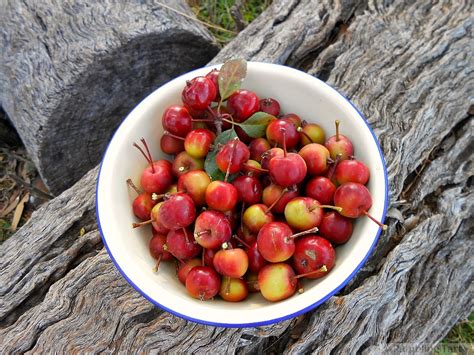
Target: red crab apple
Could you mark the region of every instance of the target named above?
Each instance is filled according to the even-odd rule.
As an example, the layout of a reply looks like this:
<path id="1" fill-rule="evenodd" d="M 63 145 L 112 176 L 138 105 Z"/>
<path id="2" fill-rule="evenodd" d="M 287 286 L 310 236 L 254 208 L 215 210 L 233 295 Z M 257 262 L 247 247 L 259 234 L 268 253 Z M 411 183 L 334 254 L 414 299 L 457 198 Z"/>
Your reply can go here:
<path id="1" fill-rule="evenodd" d="M 349 159 L 339 162 L 335 170 L 335 177 L 338 184 L 343 184 L 347 182 L 352 182 L 359 183 L 365 185 L 368 181 L 370 176 L 370 172 L 368 168 L 365 164 L 360 161 L 356 160 Z"/>
<path id="2" fill-rule="evenodd" d="M 334 159 L 341 153 L 341 160 L 347 159 L 354 154 L 353 146 L 351 141 L 345 136 L 339 133 L 339 129 L 340 121 L 336 120 L 335 122 L 336 126 L 336 134 L 327 139 L 325 143 L 326 148 L 329 150 L 331 158 Z"/>
<path id="3" fill-rule="evenodd" d="M 184 193 L 177 193 L 171 196 L 160 206 L 158 213 L 158 219 L 163 226 L 171 230 L 179 229 L 191 225 L 195 219 L 195 205 L 191 197 Z"/>
<path id="4" fill-rule="evenodd" d="M 208 153 L 213 142 L 215 138 L 215 134 L 211 131 L 207 129 L 199 128 L 191 131 L 187 134 L 184 143 L 184 148 L 189 155 L 194 158 L 199 159 L 205 158 Z"/>
<path id="5" fill-rule="evenodd" d="M 283 148 L 285 142 L 287 148 L 290 149 L 294 148 L 299 142 L 299 135 L 293 122 L 287 119 L 277 119 L 279 120 L 274 120 L 269 123 L 266 129 L 266 135 L 268 142 L 272 145 L 277 144 Z"/>
<path id="6" fill-rule="evenodd" d="M 267 113 L 273 116 L 278 117 L 280 113 L 280 105 L 278 101 L 272 98 L 265 98 L 261 100 L 260 101 L 260 111 Z"/>
<path id="7" fill-rule="evenodd" d="M 277 263 L 273 264 L 270 264 L 263 267 L 258 274 L 258 286 L 264 298 L 270 301 L 279 301 L 291 297 L 296 291 L 298 282 L 297 281 L 295 273 L 291 267 L 291 266 L 285 263 Z"/>
<path id="8" fill-rule="evenodd" d="M 221 286 L 219 294 L 225 301 L 232 302 L 238 302 L 244 300 L 248 295 L 249 290 L 247 284 L 243 279 L 237 278 L 223 277 L 222 279 Z"/>
<path id="9" fill-rule="evenodd" d="M 173 161 L 172 167 L 172 171 L 175 176 L 179 178 L 180 176 L 185 174 L 190 171 L 197 170 L 204 170 L 204 159 L 198 159 L 191 157 L 185 150 L 177 155 Z"/>
<path id="10" fill-rule="evenodd" d="M 321 175 L 325 173 L 328 169 L 328 159 L 330 155 L 328 149 L 324 146 L 315 142 L 310 144 L 306 145 L 299 151 L 299 155 L 303 158 L 306 164 L 308 174 L 313 176 L 316 175 Z"/>
<path id="11" fill-rule="evenodd" d="M 238 90 L 229 97 L 227 103 L 227 108 L 229 112 L 233 117 L 236 122 L 242 122 L 244 121 L 259 110 L 260 102 L 258 96 L 253 91 L 242 89 Z"/>
<path id="12" fill-rule="evenodd" d="M 323 204 L 331 204 L 333 201 L 333 197 L 336 190 L 336 186 L 331 182 L 331 180 L 323 176 L 317 176 L 308 181 L 305 190 L 307 198 L 308 197 L 314 198 Z"/>
<path id="13" fill-rule="evenodd" d="M 321 223 L 319 227 L 321 235 L 327 239 L 332 243 L 337 244 L 343 244 L 347 242 L 350 238 L 352 234 L 352 228 L 353 230 L 352 222 L 350 219 L 342 216 L 338 213 L 334 211 L 324 213 Z"/>
<path id="14" fill-rule="evenodd" d="M 264 266 L 269 263 L 265 259 L 258 250 L 257 240 L 250 245 L 248 247 L 246 250 L 248 256 L 249 270 L 253 272 L 258 272 Z"/>
<path id="15" fill-rule="evenodd" d="M 187 173 L 179 177 L 178 184 L 178 191 L 187 193 L 191 197 L 194 203 L 198 206 L 202 206 L 206 204 L 205 196 L 206 190 L 211 181 L 208 175 L 205 171 L 201 170 L 194 170 Z"/>
<path id="16" fill-rule="evenodd" d="M 254 233 L 258 233 L 261 228 L 266 224 L 273 221 L 274 219 L 273 215 L 269 210 L 267 206 L 263 204 L 256 204 L 249 207 L 244 211 L 243 218 L 243 222 L 250 231 Z"/>
<path id="17" fill-rule="evenodd" d="M 187 136 L 185 135 L 192 130 L 192 118 L 188 110 L 182 106 L 174 105 L 167 108 L 164 113 L 162 117 L 162 123 L 164 130 L 168 131 L 172 134 L 178 136 L 183 137 Z"/>
<path id="18" fill-rule="evenodd" d="M 189 107 L 195 110 L 204 110 L 215 100 L 217 93 L 217 89 L 215 85 L 212 80 L 206 77 L 200 76 L 201 77 L 196 77 L 191 80 L 186 82 L 186 85 L 182 92 L 182 100 L 185 106 Z"/>
<path id="19" fill-rule="evenodd" d="M 323 277 L 333 268 L 336 254 L 334 249 L 329 241 L 317 235 L 307 235 L 295 241 L 295 252 L 293 256 L 293 266 L 295 271 L 299 274 L 307 274 L 305 277 L 312 279 Z"/>
<path id="20" fill-rule="evenodd" d="M 175 155 L 183 151 L 184 151 L 184 141 L 181 139 L 175 137 L 168 134 L 164 134 L 161 136 L 160 143 L 160 147 L 163 152 L 167 154 L 174 155 Z"/>
<path id="21" fill-rule="evenodd" d="M 258 162 L 261 162 L 262 156 L 263 153 L 271 149 L 271 146 L 269 142 L 264 138 L 256 138 L 251 141 L 249 145 L 250 157 L 250 159 L 254 160 Z"/>
<path id="22" fill-rule="evenodd" d="M 303 146 L 313 143 L 324 144 L 325 142 L 325 133 L 321 126 L 313 123 L 309 123 L 303 122 L 302 126 L 297 129 L 300 134 L 300 144 Z"/>
<path id="23" fill-rule="evenodd" d="M 321 205 L 318 200 L 308 197 L 296 197 L 287 203 L 284 212 L 287 223 L 293 228 L 300 231 L 305 230 L 319 226 L 323 215 L 323 207 L 330 208 L 336 208 L 332 206 Z"/>
<path id="24" fill-rule="evenodd" d="M 372 205 L 372 198 L 368 189 L 363 185 L 359 183 L 347 182 L 338 187 L 334 195 L 334 201 L 335 205 L 341 208 L 340 214 L 346 217 L 353 218 L 357 218 L 363 215 L 365 215 L 378 225 L 384 230 L 386 230 L 387 226 L 383 224 L 368 213 L 368 211 Z"/>
<path id="25" fill-rule="evenodd" d="M 213 262 L 214 267 L 219 274 L 233 278 L 239 278 L 243 276 L 246 272 L 248 268 L 249 262 L 247 253 L 243 249 L 239 248 L 233 249 L 222 249 L 217 252 L 214 257 Z"/>
<path id="26" fill-rule="evenodd" d="M 138 196 L 133 200 L 132 207 L 133 212 L 136 217 L 143 221 L 147 221 L 150 217 L 152 208 L 156 205 L 157 201 L 153 200 L 151 194 L 141 192 L 133 183 L 131 179 L 127 179 L 127 184 L 136 192 Z"/>
<path id="27" fill-rule="evenodd" d="M 186 288 L 189 294 L 193 297 L 202 300 L 207 300 L 212 298 L 219 293 L 221 285 L 221 280 L 219 276 L 215 270 L 209 267 L 205 266 L 194 266 L 189 272 L 186 278 Z"/>
<path id="28" fill-rule="evenodd" d="M 232 235 L 232 231 L 230 223 L 222 212 L 211 210 L 205 210 L 196 219 L 195 223 L 194 236 L 195 240 L 203 247 L 209 249 L 215 249 L 221 246 L 225 242 L 229 241 Z"/>
<path id="29" fill-rule="evenodd" d="M 270 208 L 270 205 L 272 211 L 276 213 L 283 213 L 286 205 L 289 201 L 298 196 L 299 196 L 298 190 L 296 186 L 285 188 L 275 184 L 270 184 L 263 190 L 262 197 L 263 203 Z"/>
<path id="30" fill-rule="evenodd" d="M 202 250 L 201 246 L 195 243 L 190 230 L 183 228 L 176 230 L 171 230 L 167 235 L 166 239 L 167 251 L 178 259 L 184 260 L 196 257 Z"/>
<path id="31" fill-rule="evenodd" d="M 244 176 L 238 176 L 232 183 L 236 189 L 238 193 L 238 200 L 248 205 L 256 204 L 260 202 L 262 197 L 262 186 L 260 182 L 256 177 L 242 175 Z"/>
<path id="32" fill-rule="evenodd" d="M 149 164 L 141 174 L 140 181 L 141 186 L 146 193 L 162 193 L 166 191 L 172 183 L 173 180 L 170 161 L 164 160 L 153 161 L 149 148 L 144 138 L 140 138 L 144 148 L 143 150 L 138 144 L 134 143 L 133 146 L 138 149 L 145 158 Z"/>
<path id="33" fill-rule="evenodd" d="M 226 143 L 219 151 L 216 156 L 216 164 L 221 171 L 225 174 L 229 169 L 229 174 L 233 174 L 237 173 L 242 170 L 243 165 L 249 158 L 250 152 L 246 145 L 239 140 L 234 139 Z"/>
<path id="34" fill-rule="evenodd" d="M 291 121 L 294 125 L 297 128 L 301 126 L 302 125 L 302 121 L 300 117 L 300 116 L 294 113 L 289 113 L 282 116 L 281 115 L 281 119 L 285 119 Z"/>

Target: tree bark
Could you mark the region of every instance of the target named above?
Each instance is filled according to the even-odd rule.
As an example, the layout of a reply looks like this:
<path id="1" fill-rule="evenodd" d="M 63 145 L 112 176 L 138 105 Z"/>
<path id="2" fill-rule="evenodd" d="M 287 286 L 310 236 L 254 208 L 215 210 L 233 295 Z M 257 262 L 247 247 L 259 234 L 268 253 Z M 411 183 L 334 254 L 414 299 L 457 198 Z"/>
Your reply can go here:
<path id="1" fill-rule="evenodd" d="M 472 49 L 472 4 L 443 0 L 439 2 L 373 1 L 362 6 L 360 2 L 282 1 L 274 2 L 263 15 L 250 25 L 212 61 L 219 62 L 232 57 L 287 63 L 321 77 L 351 99 L 364 113 L 382 144 L 389 171 L 391 205 L 388 220 L 389 228 L 381 237 L 374 253 L 348 286 L 321 306 L 295 319 L 264 327 L 240 329 L 228 329 L 199 325 L 179 319 L 155 307 L 135 292 L 117 272 L 101 246 L 93 215 L 94 202 L 93 191 L 97 170 L 92 170 L 80 182 L 44 207 L 0 249 L 0 347 L 6 351 L 114 351 L 133 352 L 153 349 L 157 351 L 209 353 L 313 352 L 318 353 L 399 353 L 401 344 L 410 343 L 409 352 L 432 349 L 457 321 L 472 311 L 474 261 L 472 257 L 474 226 L 472 216 L 473 143 L 471 138 L 474 79 L 474 66 L 470 58 Z M 78 238 L 78 229 L 86 224 L 88 233 Z"/>
<path id="2" fill-rule="evenodd" d="M 30 155 L 47 186 L 56 194 L 69 187 L 98 163 L 107 143 L 116 127 L 129 111 L 144 97 L 169 79 L 207 63 L 217 52 L 214 41 L 201 24 L 161 7 L 157 1 L 137 2 L 112 1 L 92 2 L 73 0 L 55 2 L 47 0 L 36 1 L 28 0 L 22 1 L 8 0 L 1 10 L 0 71 L 0 102 L 18 131 Z M 184 13 L 194 15 L 184 0 L 166 2 Z"/>

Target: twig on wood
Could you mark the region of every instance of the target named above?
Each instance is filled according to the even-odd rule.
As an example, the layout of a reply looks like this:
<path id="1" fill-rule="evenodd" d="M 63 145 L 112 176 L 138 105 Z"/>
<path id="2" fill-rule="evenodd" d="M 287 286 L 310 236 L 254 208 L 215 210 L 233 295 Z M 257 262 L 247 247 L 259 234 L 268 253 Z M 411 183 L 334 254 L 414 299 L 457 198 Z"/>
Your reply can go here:
<path id="1" fill-rule="evenodd" d="M 8 173 L 8 177 L 15 181 L 17 183 L 25 187 L 32 193 L 43 199 L 47 200 L 51 200 L 55 197 L 35 187 L 31 184 L 24 181 L 18 177 L 14 175 Z"/>
<path id="2" fill-rule="evenodd" d="M 221 31 L 230 33 L 235 35 L 239 33 L 229 30 L 219 26 L 208 23 L 204 21 L 198 19 L 185 13 L 175 9 L 169 6 L 159 2 L 156 3 L 156 4 L 169 10 L 179 14 L 182 16 L 192 20 L 200 23 L 208 27 L 216 29 Z"/>

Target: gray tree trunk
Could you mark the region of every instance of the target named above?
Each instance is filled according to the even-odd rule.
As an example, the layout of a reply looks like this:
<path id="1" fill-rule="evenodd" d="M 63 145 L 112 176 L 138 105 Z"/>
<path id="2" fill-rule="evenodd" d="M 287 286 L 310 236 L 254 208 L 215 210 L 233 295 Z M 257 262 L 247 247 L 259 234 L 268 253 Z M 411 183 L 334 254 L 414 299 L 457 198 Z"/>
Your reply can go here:
<path id="1" fill-rule="evenodd" d="M 98 168 L 93 169 L 73 187 L 37 211 L 29 222 L 0 248 L 0 348 L 6 351 L 108 351 L 135 352 L 153 349 L 160 352 L 233 353 L 300 353 L 305 352 L 328 353 L 397 353 L 432 349 L 459 319 L 468 315 L 473 309 L 473 197 L 472 183 L 473 169 L 472 116 L 474 77 L 471 4 L 457 1 L 397 1 L 345 2 L 278 0 L 215 58 L 214 63 L 233 57 L 286 63 L 319 76 L 348 96 L 365 114 L 382 144 L 389 171 L 391 206 L 388 220 L 389 228 L 381 237 L 375 251 L 365 266 L 341 292 L 316 309 L 294 319 L 264 327 L 241 329 L 227 329 L 199 325 L 179 319 L 155 307 L 135 292 L 119 274 L 103 249 L 94 219 L 94 190 Z M 401 343 L 411 343 L 411 348 L 396 347 Z M 81 226 L 89 232 L 78 237 Z"/>
<path id="2" fill-rule="evenodd" d="M 171 78 L 205 64 L 218 52 L 210 34 L 198 23 L 161 7 L 157 1 L 140 2 L 136 1 L 96 1 L 5 0 L 0 11 L 0 103 L 15 126 L 44 181 L 53 193 L 58 193 L 69 187 L 99 162 L 108 140 L 119 123 L 136 104 L 149 93 Z M 184 0 L 166 2 L 171 6 L 192 15 L 191 11 Z"/>

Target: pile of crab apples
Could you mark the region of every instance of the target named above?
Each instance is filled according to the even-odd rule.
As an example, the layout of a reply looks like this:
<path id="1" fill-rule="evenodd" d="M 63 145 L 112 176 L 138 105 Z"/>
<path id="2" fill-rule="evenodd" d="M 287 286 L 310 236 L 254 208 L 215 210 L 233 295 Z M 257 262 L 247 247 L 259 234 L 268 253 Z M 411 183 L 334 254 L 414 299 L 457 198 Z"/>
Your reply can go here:
<path id="1" fill-rule="evenodd" d="M 141 174 L 139 190 L 129 179 L 127 183 L 139 193 L 132 203 L 134 215 L 142 221 L 132 227 L 152 228 L 153 236 L 149 244 L 150 254 L 159 261 L 174 261 L 177 266 L 177 276 L 191 296 L 203 300 L 212 299 L 218 295 L 224 300 L 233 302 L 245 300 L 249 292 L 260 292 L 268 301 L 277 301 L 285 299 L 302 289 L 298 280 L 302 278 L 316 279 L 326 276 L 334 267 L 336 254 L 334 247 L 347 242 L 351 236 L 354 219 L 366 215 L 382 227 L 387 228 L 368 214 L 372 201 L 371 194 L 366 187 L 370 174 L 366 164 L 354 158 L 354 148 L 350 138 L 339 133 L 339 123 L 336 119 L 336 134 L 326 139 L 325 133 L 319 125 L 302 121 L 298 115 L 293 113 L 281 115 L 279 102 L 272 98 L 261 99 L 252 91 L 241 89 L 236 90 L 223 100 L 218 69 L 188 81 L 182 93 L 183 104 L 170 106 L 161 117 L 164 133 L 161 137 L 161 150 L 174 159 L 154 161 L 145 139 L 135 146 L 147 160 L 148 165 Z M 266 119 L 252 119 L 255 114 Z"/>

